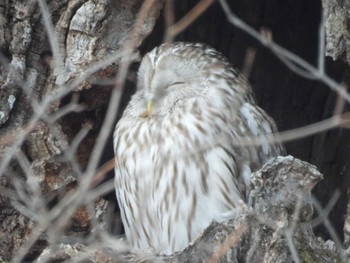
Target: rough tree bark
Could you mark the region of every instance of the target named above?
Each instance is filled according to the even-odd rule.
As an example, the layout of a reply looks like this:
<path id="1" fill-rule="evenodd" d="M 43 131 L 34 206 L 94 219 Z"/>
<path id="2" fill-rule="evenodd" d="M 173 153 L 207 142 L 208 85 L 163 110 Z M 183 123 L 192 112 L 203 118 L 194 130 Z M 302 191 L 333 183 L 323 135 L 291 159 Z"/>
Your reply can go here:
<path id="1" fill-rule="evenodd" d="M 134 253 L 120 241 L 107 241 L 103 233 L 109 231 L 108 225 L 117 223 L 108 220 L 119 217 L 113 213 L 113 203 L 94 192 L 84 192 L 84 178 L 89 177 L 95 187 L 100 181 L 100 175 L 111 169 L 113 163 L 109 162 L 99 170 L 89 171 L 90 157 L 99 134 L 115 86 L 120 87 L 120 82 L 113 80 L 122 70 L 124 50 L 131 42 L 134 50 L 127 58 L 132 61 L 139 60 L 139 50 L 148 50 L 162 40 L 164 25 L 161 18 L 157 21 L 163 1 L 121 0 L 86 0 L 46 1 L 36 0 L 0 0 L 0 261 L 32 261 L 40 255 L 40 262 L 89 259 L 95 262 L 113 262 L 138 260 L 180 262 L 188 261 L 192 262 L 291 262 L 298 257 L 303 262 L 339 262 L 348 255 L 338 247 L 340 242 L 324 241 L 315 237 L 308 223 L 312 218 L 313 212 L 310 191 L 322 177 L 315 167 L 290 157 L 276 159 L 254 174 L 252 180 L 251 209 L 243 206 L 239 216 L 224 224 L 212 223 L 195 242 L 183 251 L 170 257 L 164 257 Z M 289 70 L 281 67 L 272 54 L 260 47 L 243 32 L 235 30 L 228 21 L 217 3 L 177 39 L 208 43 L 226 54 L 235 65 L 242 66 L 247 47 L 256 48 L 257 52 L 250 78 L 260 103 L 276 120 L 281 129 L 297 127 L 319 120 L 331 113 L 336 100 L 326 87 L 313 87 L 313 83 L 296 80 Z M 317 40 L 319 19 L 308 15 L 321 9 L 317 1 L 248 1 L 232 1 L 232 7 L 236 13 L 256 29 L 267 28 L 273 32 L 274 40 L 311 61 L 315 59 L 311 51 L 317 49 L 317 42 L 306 39 L 312 35 Z M 348 131 L 339 131 L 310 138 L 287 145 L 287 151 L 305 160 L 315 163 L 325 175 L 325 184 L 317 191 L 327 201 L 337 186 L 347 189 L 350 161 L 348 148 L 342 146 L 350 144 Z M 325 1 L 327 38 L 326 53 L 334 59 L 342 59 L 349 65 L 347 1 Z M 186 13 L 198 1 L 175 1 L 175 19 Z M 337 229 L 344 227 L 341 220 L 348 198 L 336 212 Z M 347 83 L 344 66 L 335 66 L 336 78 Z M 348 208 L 344 229 L 346 245 L 349 243 L 350 213 Z M 118 252 L 97 245 L 99 240 L 113 247 Z M 142 18 L 142 26 L 134 31 L 136 17 Z M 127 78 L 133 82 L 133 72 L 129 71 Z M 87 195 L 74 196 L 78 189 Z M 141 8 L 147 8 L 151 8 L 142 14 Z M 57 230 L 49 232 L 53 225 Z M 127 101 L 126 95 L 120 103 Z"/>
<path id="2" fill-rule="evenodd" d="M 326 33 L 326 47 L 325 51 L 327 56 L 329 56 L 334 60 L 342 59 L 348 64 L 350 64 L 350 49 L 349 51 L 350 43 L 350 34 L 349 30 L 350 14 L 349 15 L 350 3 L 347 1 L 333 1 L 323 0 L 324 13 Z"/>
<path id="3" fill-rule="evenodd" d="M 128 61 L 137 60 L 139 56 L 136 49 L 153 28 L 161 6 L 161 1 L 145 1 L 149 9 L 142 16 L 142 25 L 133 36 L 133 27 L 143 1 L 86 1 L 82 0 L 62 1 L 48 1 L 47 7 L 45 1 L 0 1 L 0 24 L 1 28 L 0 41 L 1 60 L 0 91 L 0 171 L 1 177 L 0 230 L 0 259 L 9 260 L 18 254 L 26 240 L 29 248 L 33 246 L 26 258 L 31 259 L 38 253 L 33 243 L 41 243 L 38 247 L 43 247 L 47 240 L 44 229 L 37 236 L 33 233 L 39 219 L 32 215 L 28 215 L 28 202 L 37 202 L 37 210 L 45 210 L 47 206 L 52 207 L 60 197 L 65 196 L 74 190 L 87 163 L 99 129 L 102 123 L 101 108 L 107 106 L 112 89 L 112 85 L 95 84 L 100 78 L 114 77 L 123 58 L 122 52 L 127 44 L 132 42 L 136 52 L 129 54 Z M 94 212 L 81 207 L 72 215 L 72 222 L 64 226 L 75 232 L 83 232 L 89 228 L 89 221 L 94 214 L 106 214 L 108 205 L 102 199 L 95 201 Z M 84 113 L 80 115 L 66 115 L 66 113 L 81 111 L 84 104 Z M 47 203 L 36 200 L 37 190 Z M 72 148 L 74 140 L 80 137 L 76 144 L 77 150 Z M 18 192 L 23 192 L 23 196 L 19 197 Z M 71 155 L 67 157 L 69 150 Z"/>

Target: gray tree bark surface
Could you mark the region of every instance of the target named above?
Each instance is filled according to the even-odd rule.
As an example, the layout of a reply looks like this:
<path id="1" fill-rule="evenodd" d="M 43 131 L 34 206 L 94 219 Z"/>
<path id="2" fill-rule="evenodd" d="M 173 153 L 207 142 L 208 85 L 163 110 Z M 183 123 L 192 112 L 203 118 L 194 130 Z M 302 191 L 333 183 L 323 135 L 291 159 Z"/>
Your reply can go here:
<path id="1" fill-rule="evenodd" d="M 345 61 L 348 65 L 350 61 L 350 34 L 349 30 L 350 16 L 349 11 L 350 5 L 350 1 L 333 1 L 323 0 L 324 14 L 324 20 L 326 31 L 326 47 L 325 51 L 326 55 L 336 60 L 340 59 Z"/>
<path id="2" fill-rule="evenodd" d="M 0 49 L 1 53 L 0 90 L 0 160 L 1 191 L 0 200 L 0 260 L 22 260 L 27 249 L 30 253 L 27 258 L 35 257 L 46 244 L 45 229 L 37 230 L 40 220 L 30 213 L 45 211 L 50 203 L 71 193 L 82 180 L 79 176 L 87 163 L 101 123 L 99 109 L 109 102 L 112 86 L 93 84 L 100 79 L 115 76 L 123 57 L 122 53 L 128 43 L 133 43 L 133 53 L 129 54 L 128 60 L 136 61 L 139 57 L 137 48 L 152 29 L 161 7 L 161 1 L 146 1 L 144 14 L 139 14 L 144 1 L 85 1 L 81 0 L 63 1 L 37 1 L 5 1 L 0 1 Z M 69 228 L 74 232 L 83 232 L 89 228 L 91 217 L 104 217 L 109 211 L 108 202 L 98 198 L 89 211 L 83 204 L 71 215 L 72 219 L 63 229 Z M 85 115 L 66 117 L 66 113 L 82 111 L 83 106 L 85 112 L 95 112 L 97 116 L 93 121 Z M 133 27 L 138 16 L 143 16 L 142 26 L 134 32 Z M 50 219 L 52 223 L 59 221 L 59 217 Z M 66 96 L 71 96 L 68 102 L 64 100 Z M 27 207 L 36 202 L 36 207 Z M 67 153 L 71 154 L 71 161 L 67 157 Z M 74 142 L 79 136 L 83 143 L 78 140 Z M 43 200 L 34 200 L 40 196 Z"/>

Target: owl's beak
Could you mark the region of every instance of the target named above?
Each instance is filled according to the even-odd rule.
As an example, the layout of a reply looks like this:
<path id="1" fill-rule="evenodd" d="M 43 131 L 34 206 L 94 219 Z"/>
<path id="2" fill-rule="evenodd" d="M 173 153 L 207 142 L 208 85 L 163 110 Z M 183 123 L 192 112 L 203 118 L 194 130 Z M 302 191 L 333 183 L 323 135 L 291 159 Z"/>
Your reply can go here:
<path id="1" fill-rule="evenodd" d="M 153 114 L 152 113 L 154 108 L 154 102 L 151 100 L 147 102 L 147 112 L 149 116 Z"/>

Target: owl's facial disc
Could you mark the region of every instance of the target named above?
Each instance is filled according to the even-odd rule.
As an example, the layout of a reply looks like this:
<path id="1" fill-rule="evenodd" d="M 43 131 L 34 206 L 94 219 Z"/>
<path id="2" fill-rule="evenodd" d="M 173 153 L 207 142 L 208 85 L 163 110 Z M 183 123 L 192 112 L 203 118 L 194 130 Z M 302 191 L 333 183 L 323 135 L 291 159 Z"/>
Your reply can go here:
<path id="1" fill-rule="evenodd" d="M 145 116 L 150 116 L 170 112 L 177 106 L 179 102 L 184 102 L 188 99 L 199 94 L 203 89 L 205 80 L 200 71 L 185 58 L 175 55 L 168 55 L 157 58 L 153 57 L 153 62 L 150 56 L 146 55 L 143 60 L 140 66 L 138 76 L 138 89 L 143 91 L 145 110 Z"/>

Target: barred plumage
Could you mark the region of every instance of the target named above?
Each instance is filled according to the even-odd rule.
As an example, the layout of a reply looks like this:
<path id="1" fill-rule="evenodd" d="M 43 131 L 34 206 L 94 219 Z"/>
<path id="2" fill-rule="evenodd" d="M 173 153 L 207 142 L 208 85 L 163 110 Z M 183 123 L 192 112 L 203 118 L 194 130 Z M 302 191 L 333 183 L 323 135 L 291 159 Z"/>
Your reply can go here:
<path id="1" fill-rule="evenodd" d="M 114 145 L 116 162 L 115 175 L 115 188 L 127 239 L 131 245 L 141 249 L 152 249 L 157 253 L 169 254 L 184 248 L 213 220 L 222 221 L 234 215 L 235 209 L 244 198 L 245 184 L 249 183 L 250 173 L 259 168 L 270 158 L 282 154 L 283 150 L 282 145 L 264 143 L 259 146 L 247 146 L 240 142 L 240 138 L 248 136 L 262 136 L 276 131 L 275 125 L 265 112 L 255 104 L 249 85 L 243 76 L 237 72 L 220 53 L 203 44 L 175 43 L 161 45 L 145 55 L 141 63 L 138 74 L 138 90 L 132 98 L 116 128 L 114 136 Z"/>

